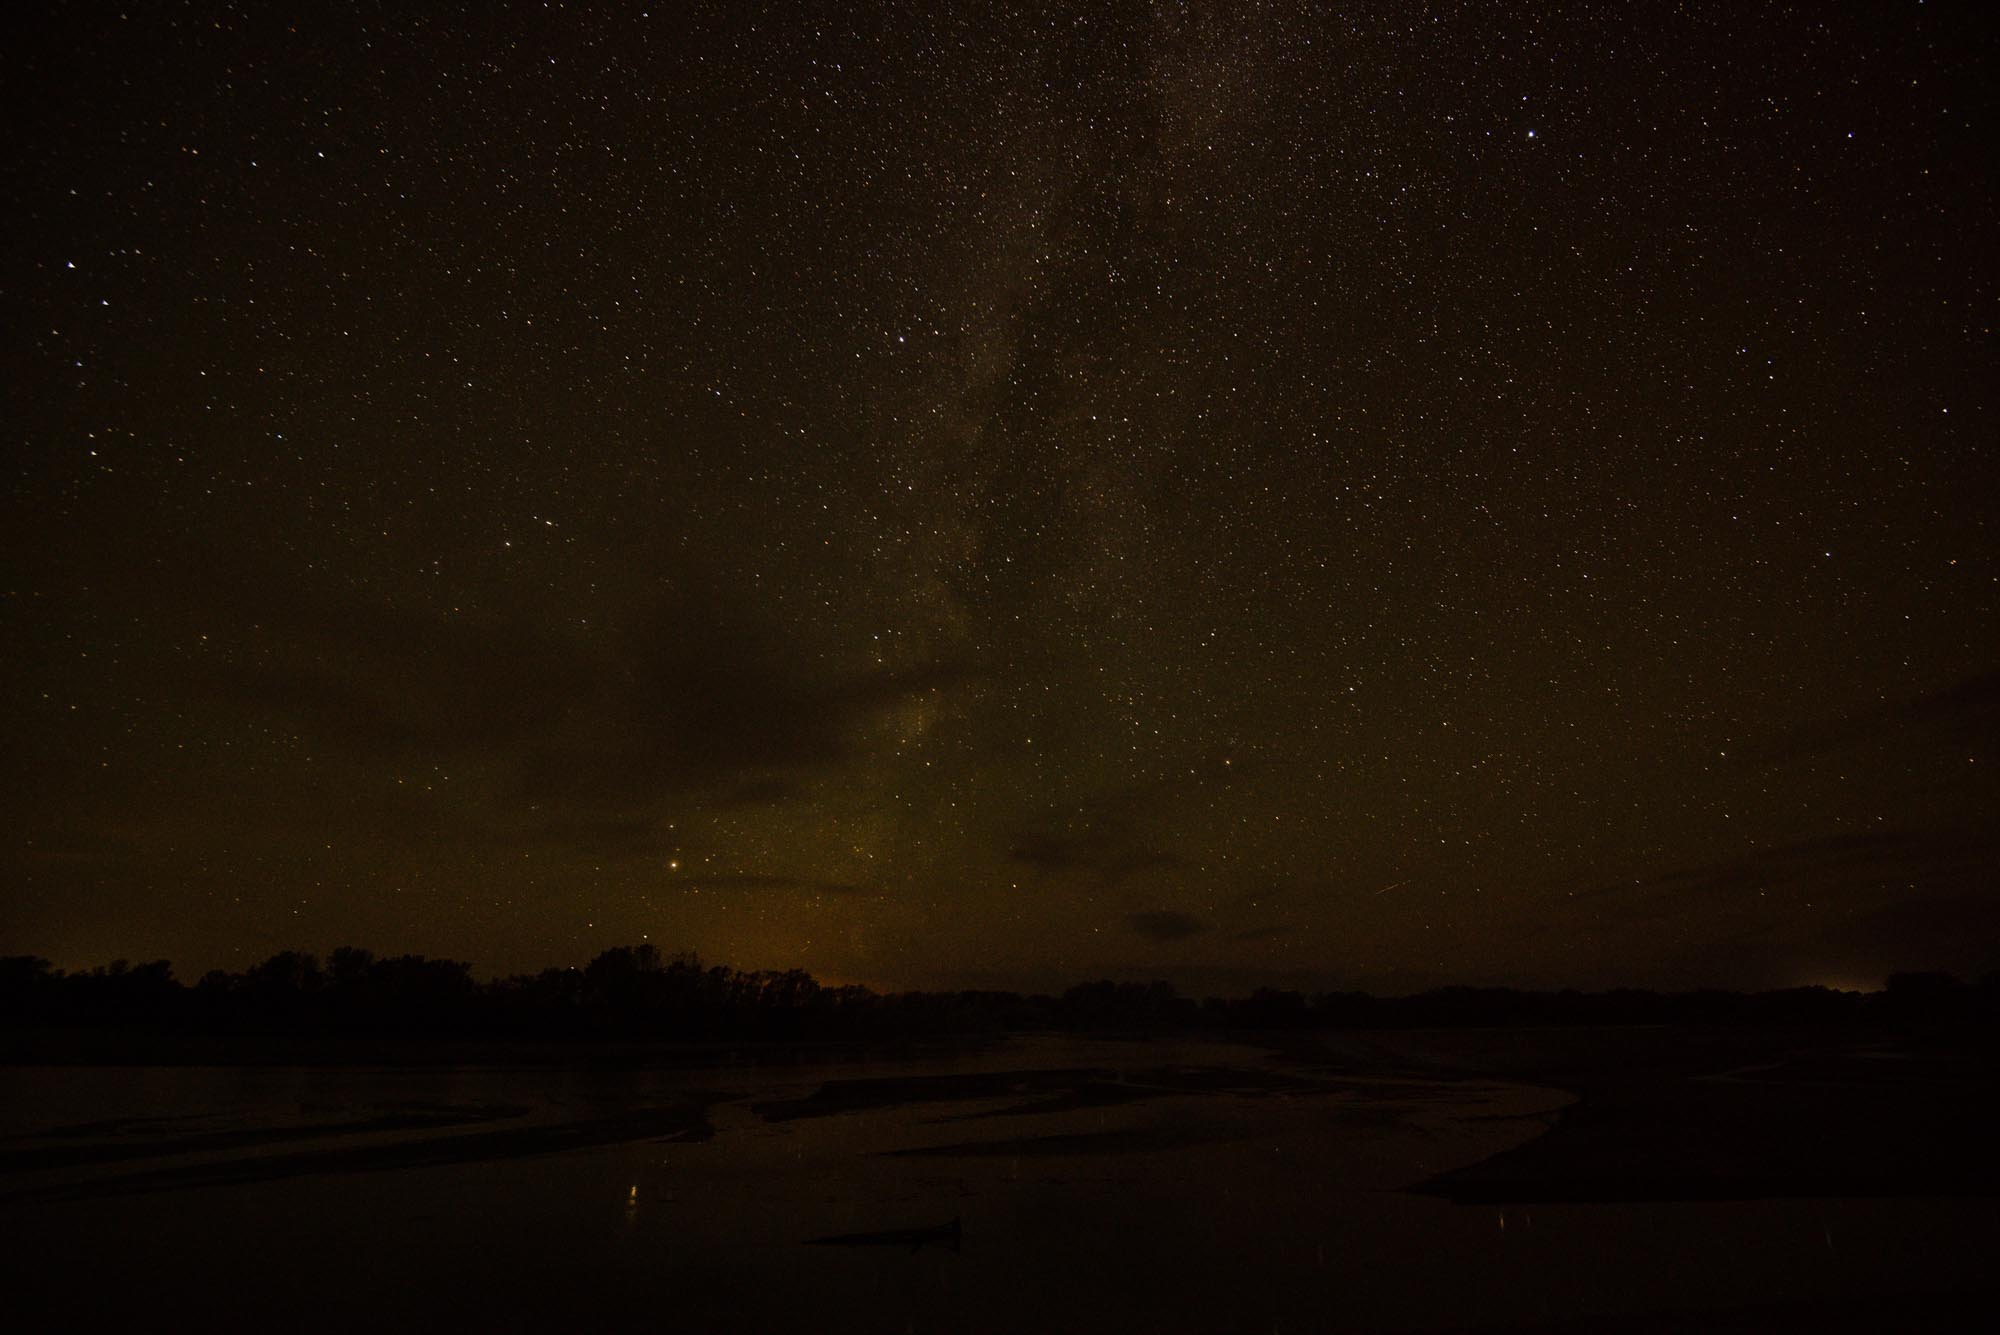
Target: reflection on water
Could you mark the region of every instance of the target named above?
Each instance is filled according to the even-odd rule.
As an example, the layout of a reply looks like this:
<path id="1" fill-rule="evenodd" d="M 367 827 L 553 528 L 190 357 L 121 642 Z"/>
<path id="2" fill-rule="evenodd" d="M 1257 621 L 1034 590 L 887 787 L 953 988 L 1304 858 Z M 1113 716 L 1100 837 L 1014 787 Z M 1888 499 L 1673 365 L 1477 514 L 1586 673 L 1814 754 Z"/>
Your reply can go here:
<path id="1" fill-rule="evenodd" d="M 274 1322 L 288 1329 L 415 1325 L 521 1331 L 640 1320 L 683 1328 L 756 1330 L 1445 1329 L 1600 1319 L 1625 1326 L 1635 1313 L 1736 1311 L 1766 1325 L 1843 1311 L 1986 1283 L 1984 1256 L 1998 1234 L 1990 1200 L 1824 1200 L 1468 1206 L 1400 1190 L 1537 1136 L 1570 1099 L 1558 1091 L 1498 1081 L 1365 1073 L 1219 1044 L 1034 1039 L 919 1059 L 666 1070 L 28 1069 L 0 1070 L 0 1216 L 22 1292 L 80 1324 L 198 1312 L 219 1329 Z"/>

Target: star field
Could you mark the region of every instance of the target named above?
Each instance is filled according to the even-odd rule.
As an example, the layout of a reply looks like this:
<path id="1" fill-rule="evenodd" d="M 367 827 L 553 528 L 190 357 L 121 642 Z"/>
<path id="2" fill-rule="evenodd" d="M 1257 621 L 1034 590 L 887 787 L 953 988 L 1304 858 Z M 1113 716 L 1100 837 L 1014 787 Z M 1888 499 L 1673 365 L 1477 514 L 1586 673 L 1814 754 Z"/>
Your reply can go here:
<path id="1" fill-rule="evenodd" d="M 532 969 L 631 941 L 881 985 L 1051 986 L 1108 973 L 1224 990 L 1301 980 L 1346 986 L 1871 983 L 1892 967 L 1992 968 L 1999 663 L 1993 535 L 1996 262 L 1991 33 L 1969 9 L 1909 3 L 1868 8 L 1316 5 L 502 7 L 440 12 L 71 7 L 45 12 L 7 53 L 7 478 L 0 536 L 7 766 L 0 938 L 68 965 L 170 954 L 183 972 L 344 941 Z"/>

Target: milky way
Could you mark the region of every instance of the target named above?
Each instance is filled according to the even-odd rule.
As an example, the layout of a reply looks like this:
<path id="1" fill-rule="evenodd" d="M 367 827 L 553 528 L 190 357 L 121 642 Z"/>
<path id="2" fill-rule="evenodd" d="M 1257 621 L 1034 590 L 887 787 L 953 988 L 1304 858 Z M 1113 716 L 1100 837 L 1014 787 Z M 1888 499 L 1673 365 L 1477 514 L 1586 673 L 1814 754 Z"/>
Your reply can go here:
<path id="1" fill-rule="evenodd" d="M 0 943 L 72 965 L 169 954 L 184 972 L 343 941 L 531 969 L 630 941 L 884 985 L 1056 985 L 1084 976 L 1170 977 L 1188 986 L 1872 982 L 1891 967 L 1985 968 L 2000 927 L 1993 820 L 2000 698 L 1993 529 L 1996 265 L 1991 32 L 1952 6 L 1341 6 L 825 6 L 756 17 L 735 4 L 414 14 L 64 7 L 9 42 L 6 176 L 5 827 Z"/>

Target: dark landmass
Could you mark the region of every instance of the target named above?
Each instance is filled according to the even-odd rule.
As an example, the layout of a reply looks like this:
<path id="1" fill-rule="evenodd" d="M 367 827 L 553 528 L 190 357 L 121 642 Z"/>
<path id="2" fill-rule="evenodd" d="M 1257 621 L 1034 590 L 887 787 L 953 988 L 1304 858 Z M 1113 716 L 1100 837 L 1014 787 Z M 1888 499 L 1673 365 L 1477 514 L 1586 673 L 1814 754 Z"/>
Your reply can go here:
<path id="1" fill-rule="evenodd" d="M 1035 1031 L 1143 1034 L 1210 1032 L 1310 1033 L 1338 1030 L 1676 1025 L 1721 1028 L 1881 1026 L 1990 1033 L 2000 1026 L 2000 970 L 1972 984 L 1943 973 L 1899 973 L 1875 994 L 1807 987 L 1757 993 L 1620 990 L 1592 993 L 1453 987 L 1402 997 L 1262 989 L 1240 998 L 1187 999 L 1168 983 L 1086 982 L 1055 996 L 989 991 L 879 993 L 862 986 L 825 987 L 801 970 L 749 972 L 704 964 L 692 954 L 668 958 L 646 945 L 605 951 L 585 966 L 476 982 L 468 963 L 415 956 L 382 958 L 345 946 L 326 958 L 289 950 L 241 972 L 212 971 L 191 988 L 176 979 L 167 960 L 66 973 L 31 955 L 0 959 L 0 1060 L 16 1062 L 299 1060 L 379 1059 L 397 1043 L 439 1043 L 486 1056 L 608 1054 L 652 1044 L 796 1044 L 961 1039 Z"/>
<path id="2" fill-rule="evenodd" d="M 2000 1292 L 1988 1286 L 1963 1291 L 1857 1295 L 1813 1301 L 1777 1301 L 1724 1308 L 1696 1307 L 1653 1313 L 1621 1312 L 1614 1317 L 1601 1316 L 1467 1328 L 1466 1335 L 1618 1335 L 1882 1335 L 1886 1332 L 1976 1332 L 1990 1329 L 1995 1312 L 2000 1310 Z"/>
<path id="3" fill-rule="evenodd" d="M 1806 1028 L 1666 1028 L 1514 1033 L 1504 1045 L 1471 1045 L 1466 1034 L 1430 1035 L 1427 1061 L 1561 1087 L 1579 1095 L 1547 1134 L 1491 1158 L 1441 1175 L 1414 1189 L 1461 1203 L 1688 1201 L 1802 1197 L 2000 1196 L 2000 1067 L 1990 1030 L 1866 1026 Z"/>
<path id="4" fill-rule="evenodd" d="M 762 1120 L 776 1123 L 904 1105 L 1009 1100 L 1003 1107 L 939 1114 L 945 1122 L 1107 1108 L 1172 1094 L 1311 1096 L 1341 1077 L 1491 1078 L 1559 1087 L 1578 1096 L 1547 1135 L 1413 1188 L 1460 1204 L 1732 1200 L 1771 1197 L 1993 1196 L 1999 1193 L 2000 973 L 1970 984 L 1944 974 L 1899 974 L 1874 994 L 1804 988 L 1762 993 L 1532 992 L 1455 987 L 1402 998 L 1261 991 L 1244 998 L 1184 999 L 1169 984 L 1085 983 L 1057 996 L 988 992 L 880 994 L 862 987 L 823 988 L 803 972 L 747 973 L 641 947 L 607 951 L 583 967 L 477 983 L 465 963 L 337 950 L 324 963 L 296 951 L 185 987 L 165 962 L 65 974 L 30 956 L 0 961 L 0 1060 L 28 1062 L 577 1064 L 654 1066 L 806 1061 L 863 1044 L 875 1056 L 948 1052 L 1022 1033 L 1053 1031 L 1132 1038 L 1202 1035 L 1263 1045 L 1276 1059 L 1266 1070 L 1081 1068 L 892 1076 L 832 1081 L 805 1096 L 753 1105 Z M 278 1129 L 153 1128 L 143 1136 L 54 1137 L 9 1148 L 0 1169 L 68 1167 L 169 1153 L 275 1145 L 292 1137 L 362 1140 L 258 1156 L 256 1168 L 164 1167 L 97 1180 L 90 1191 L 124 1192 L 207 1184 L 216 1172 L 308 1173 L 460 1162 L 632 1140 L 706 1135 L 701 1104 L 553 1125 L 474 1126 L 518 1109 L 407 1109 L 345 1123 Z M 1038 1157 L 1172 1149 L 1177 1145 L 1123 1130 L 918 1147 L 906 1155 Z M 447 1132 L 389 1146 L 364 1143 L 371 1132 Z M 1225 1119 L 1175 1133 L 1198 1141 L 1233 1135 Z"/>

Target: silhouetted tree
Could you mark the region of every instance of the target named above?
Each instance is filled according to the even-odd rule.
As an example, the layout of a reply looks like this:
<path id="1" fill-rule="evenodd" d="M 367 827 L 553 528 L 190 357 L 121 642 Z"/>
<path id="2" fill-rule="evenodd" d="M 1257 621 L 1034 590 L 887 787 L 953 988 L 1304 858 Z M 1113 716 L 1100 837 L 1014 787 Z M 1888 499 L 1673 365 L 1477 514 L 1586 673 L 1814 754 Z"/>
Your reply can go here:
<path id="1" fill-rule="evenodd" d="M 1986 974 L 1976 986 L 1944 973 L 1900 973 L 1875 995 L 1806 987 L 1759 993 L 1704 991 L 1674 995 L 1627 988 L 1598 994 L 1452 986 L 1401 998 L 1328 991 L 1309 1000 L 1298 992 L 1263 988 L 1243 998 L 1189 1001 L 1168 983 L 1101 980 L 1078 984 L 1057 998 L 993 991 L 877 993 L 860 985 L 826 989 L 804 970 L 741 971 L 643 944 L 604 951 L 582 968 L 554 968 L 478 984 L 466 963 L 414 955 L 381 958 L 352 945 L 333 950 L 323 967 L 311 953 L 285 950 L 241 972 L 211 971 L 193 988 L 181 986 L 164 960 L 135 965 L 122 960 L 85 972 L 64 973 L 34 955 L 0 959 L 0 1026 L 89 1026 L 305 1035 L 368 1034 L 377 1036 L 471 1034 L 558 1039 L 600 1037 L 689 1039 L 884 1038 L 1054 1028 L 1097 1030 L 1597 1024 L 1788 1025 L 1883 1023 L 1947 1030 L 1979 1022 L 2000 1028 L 2000 972 Z"/>

